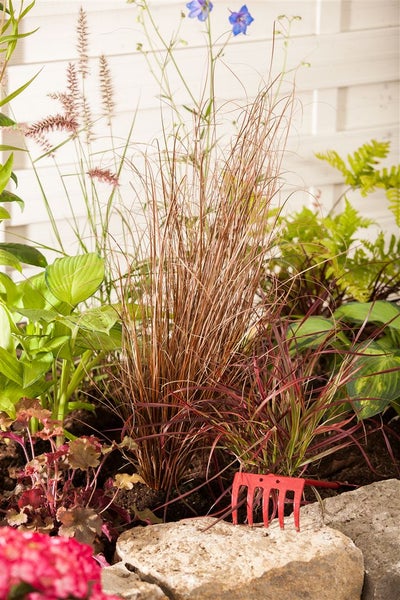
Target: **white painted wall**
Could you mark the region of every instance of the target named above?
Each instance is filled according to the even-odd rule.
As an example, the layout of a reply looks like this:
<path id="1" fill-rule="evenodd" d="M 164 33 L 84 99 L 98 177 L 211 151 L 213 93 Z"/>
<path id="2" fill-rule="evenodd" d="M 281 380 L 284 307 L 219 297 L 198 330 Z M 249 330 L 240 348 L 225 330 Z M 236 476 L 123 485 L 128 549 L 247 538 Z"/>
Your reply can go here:
<path id="1" fill-rule="evenodd" d="M 391 141 L 391 152 L 385 164 L 398 163 L 400 150 L 399 133 L 399 57 L 400 3 L 396 0 L 253 0 L 247 0 L 247 6 L 255 19 L 247 34 L 231 40 L 224 53 L 224 60 L 229 68 L 219 68 L 217 92 L 221 99 L 242 101 L 255 94 L 263 77 L 268 78 L 272 44 L 272 31 L 275 18 L 281 14 L 302 16 L 302 20 L 294 23 L 289 44 L 287 69 L 296 68 L 302 60 L 311 65 L 296 70 L 296 107 L 284 162 L 284 168 L 291 207 L 311 202 L 309 189 L 316 191 L 324 208 L 329 209 L 342 191 L 340 174 L 314 157 L 314 153 L 332 148 L 343 154 L 354 151 L 357 147 L 372 138 Z M 115 134 L 123 140 L 134 117 L 134 142 L 145 142 L 160 132 L 158 88 L 136 46 L 139 41 L 145 43 L 141 27 L 137 22 L 135 6 L 122 0 L 38 0 L 26 21 L 26 31 L 39 27 L 39 31 L 21 42 L 8 73 L 8 89 L 13 90 L 40 70 L 38 77 L 25 93 L 13 101 L 13 115 L 20 122 L 33 122 L 57 111 L 59 105 L 46 94 L 65 89 L 67 64 L 77 57 L 75 26 L 80 5 L 87 11 L 90 34 L 90 64 L 92 76 L 86 89 L 96 111 L 99 105 L 98 83 L 95 75 L 98 55 L 103 53 L 108 57 L 114 83 L 116 107 Z M 11 241 L 25 237 L 51 246 L 56 243 L 50 229 L 39 186 L 27 156 L 20 153 L 16 158 L 19 186 L 17 192 L 27 202 L 23 214 L 14 206 L 11 223 L 7 223 L 4 236 Z M 151 4 L 158 23 L 167 38 L 181 21 L 182 37 L 188 43 L 177 52 L 190 86 L 199 85 L 204 63 L 204 37 L 201 22 L 179 17 L 182 11 L 186 12 L 184 0 L 153 0 Z M 70 214 L 61 179 L 51 160 L 36 162 L 40 180 L 60 224 L 66 244 L 73 251 L 73 235 L 67 224 Z M 397 228 L 382 195 L 357 202 L 365 214 L 375 217 L 389 233 Z M 215 39 L 228 30 L 228 9 L 238 10 L 242 0 L 214 0 L 212 20 Z M 64 176 L 76 216 L 84 214 L 81 190 L 72 176 Z M 64 147 L 57 160 L 62 172 L 70 175 L 74 169 L 74 155 Z M 274 67 L 279 71 L 283 61 L 282 43 L 276 43 Z M 119 190 L 128 202 L 132 195 L 127 174 Z M 103 128 L 96 143 L 99 150 L 109 143 L 107 130 Z M 289 74 L 281 92 L 288 92 L 293 77 Z M 7 133 L 2 136 L 8 142 L 17 143 L 14 134 Z M 174 97 L 184 100 L 184 92 L 177 86 Z M 33 157 L 41 154 L 38 146 L 31 146 Z M 118 231 L 118 216 L 114 224 Z"/>

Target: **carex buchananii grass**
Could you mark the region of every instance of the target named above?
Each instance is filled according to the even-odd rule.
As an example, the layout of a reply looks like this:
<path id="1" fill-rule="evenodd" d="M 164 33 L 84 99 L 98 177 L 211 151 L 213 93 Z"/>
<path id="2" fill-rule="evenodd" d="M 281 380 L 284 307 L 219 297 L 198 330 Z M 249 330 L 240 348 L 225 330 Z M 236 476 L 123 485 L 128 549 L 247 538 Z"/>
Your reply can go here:
<path id="1" fill-rule="evenodd" d="M 171 491 L 185 476 L 193 454 L 208 444 L 214 427 L 203 411 L 212 398 L 217 403 L 219 398 L 213 391 L 215 384 L 230 373 L 232 358 L 246 342 L 255 316 L 261 269 L 272 240 L 271 231 L 272 208 L 279 190 L 279 172 L 292 98 L 288 97 L 278 105 L 272 103 L 273 91 L 268 87 L 242 111 L 237 133 L 226 150 L 208 147 L 201 133 L 201 120 L 194 124 L 194 142 L 189 148 L 176 138 L 170 151 L 157 151 L 155 159 L 147 155 L 145 169 L 140 184 L 144 190 L 147 222 L 147 236 L 141 237 L 134 264 L 121 289 L 124 350 L 120 371 L 121 382 L 119 408 L 126 422 L 126 431 L 135 441 L 135 462 L 139 473 L 148 485 L 156 489 Z"/>

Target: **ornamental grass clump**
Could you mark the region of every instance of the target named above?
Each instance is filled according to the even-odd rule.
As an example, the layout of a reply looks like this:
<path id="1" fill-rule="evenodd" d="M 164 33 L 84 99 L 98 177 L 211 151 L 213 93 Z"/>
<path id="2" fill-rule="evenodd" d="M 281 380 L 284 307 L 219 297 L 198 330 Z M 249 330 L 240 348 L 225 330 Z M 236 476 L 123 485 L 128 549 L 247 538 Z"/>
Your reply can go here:
<path id="1" fill-rule="evenodd" d="M 283 316 L 279 319 L 276 310 L 268 313 L 264 323 L 259 321 L 250 353 L 237 355 L 237 367 L 242 376 L 237 382 L 221 381 L 217 387 L 219 394 L 219 403 L 209 403 L 206 414 L 215 424 L 216 440 L 214 444 L 236 460 L 242 471 L 264 473 L 273 473 L 289 476 L 305 476 L 325 457 L 343 448 L 357 444 L 368 463 L 368 458 L 357 440 L 364 435 L 364 430 L 351 409 L 346 386 L 353 378 L 354 372 L 350 353 L 341 353 L 329 345 L 330 334 L 320 335 L 321 341 L 301 353 L 290 331 L 290 321 Z M 326 368 L 327 364 L 333 367 L 330 373 Z"/>
<path id="2" fill-rule="evenodd" d="M 215 426 L 202 411 L 210 400 L 219 402 L 215 387 L 219 381 L 239 376 L 231 360 L 246 342 L 257 312 L 257 294 L 264 258 L 273 241 L 272 206 L 277 204 L 280 164 L 290 113 L 292 96 L 275 101 L 274 84 L 263 87 L 254 100 L 230 114 L 236 121 L 236 131 L 228 141 L 219 135 L 219 124 L 224 117 L 213 96 L 205 99 L 206 113 L 197 106 L 191 110 L 191 126 L 185 135 L 164 135 L 165 145 L 150 149 L 144 158 L 144 173 L 138 173 L 133 187 L 143 199 L 146 228 L 135 248 L 135 259 L 127 276 L 122 278 L 121 297 L 124 344 L 121 362 L 117 411 L 124 417 L 126 433 L 134 440 L 132 459 L 141 477 L 150 487 L 170 493 L 186 477 L 194 458 L 212 443 Z M 206 2 L 192 2 L 187 5 L 191 15 L 206 23 L 213 4 Z M 243 7 L 237 19 L 249 24 L 248 11 Z M 211 53 L 209 73 L 214 73 L 215 56 Z M 133 246 L 136 232 L 132 227 Z"/>

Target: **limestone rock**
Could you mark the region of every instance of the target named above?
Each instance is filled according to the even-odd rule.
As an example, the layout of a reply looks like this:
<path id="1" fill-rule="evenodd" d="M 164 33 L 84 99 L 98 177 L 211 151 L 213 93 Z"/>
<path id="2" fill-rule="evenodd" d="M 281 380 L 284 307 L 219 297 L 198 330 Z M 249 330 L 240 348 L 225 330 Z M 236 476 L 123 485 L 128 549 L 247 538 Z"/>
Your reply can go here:
<path id="1" fill-rule="evenodd" d="M 130 572 L 121 562 L 113 565 L 102 570 L 102 587 L 104 592 L 110 594 L 117 594 L 126 600 L 168 600 L 162 591 L 158 586 L 147 582 L 141 581 L 137 574 Z"/>
<path id="2" fill-rule="evenodd" d="M 316 528 L 311 520 L 303 519 L 301 532 L 296 532 L 290 519 L 283 531 L 275 521 L 268 529 L 261 527 L 237 526 L 212 518 L 193 518 L 171 523 L 134 528 L 122 534 L 117 543 L 117 556 L 144 581 L 151 582 L 158 585 L 171 600 L 275 600 L 280 597 L 289 600 L 360 600 L 363 578 L 363 563 L 362 554 L 351 541 L 341 533 L 326 527 Z"/>
<path id="3" fill-rule="evenodd" d="M 305 517 L 312 518 L 314 522 L 327 525 L 340 531 L 352 539 L 358 548 L 363 552 L 365 567 L 365 582 L 361 600 L 400 600 L 400 480 L 392 479 L 379 482 L 323 500 L 323 508 L 317 503 L 303 507 L 301 511 L 300 524 Z"/>

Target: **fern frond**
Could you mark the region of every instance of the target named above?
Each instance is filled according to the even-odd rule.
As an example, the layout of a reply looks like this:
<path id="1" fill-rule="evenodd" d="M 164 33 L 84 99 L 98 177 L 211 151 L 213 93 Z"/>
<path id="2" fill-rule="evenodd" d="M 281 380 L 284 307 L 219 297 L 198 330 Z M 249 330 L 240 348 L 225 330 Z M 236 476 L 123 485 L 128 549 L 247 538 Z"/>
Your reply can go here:
<path id="1" fill-rule="evenodd" d="M 347 156 L 348 166 L 335 150 L 330 150 L 326 153 L 316 153 L 316 157 L 327 162 L 342 173 L 345 183 L 353 188 L 357 187 L 361 187 L 361 178 L 373 175 L 376 171 L 375 167 L 380 161 L 388 155 L 390 147 L 390 142 L 380 142 L 375 140 L 371 140 L 358 148 L 354 153 Z"/>
<path id="2" fill-rule="evenodd" d="M 400 228 L 400 191 L 399 187 L 395 188 L 391 188 L 386 191 L 386 195 L 389 201 L 389 208 L 394 215 L 396 224 Z"/>
<path id="3" fill-rule="evenodd" d="M 319 159 L 327 162 L 331 167 L 335 168 L 341 172 L 345 180 L 346 184 L 353 185 L 352 181 L 348 181 L 350 179 L 352 180 L 352 174 L 347 167 L 344 161 L 336 151 L 332 150 L 329 150 L 325 153 L 316 153 L 315 156 Z"/>

